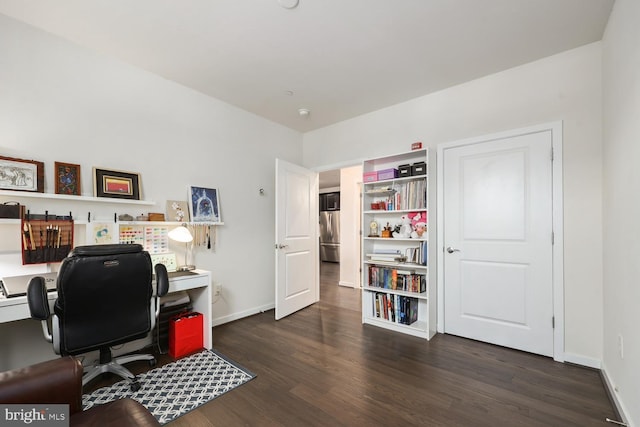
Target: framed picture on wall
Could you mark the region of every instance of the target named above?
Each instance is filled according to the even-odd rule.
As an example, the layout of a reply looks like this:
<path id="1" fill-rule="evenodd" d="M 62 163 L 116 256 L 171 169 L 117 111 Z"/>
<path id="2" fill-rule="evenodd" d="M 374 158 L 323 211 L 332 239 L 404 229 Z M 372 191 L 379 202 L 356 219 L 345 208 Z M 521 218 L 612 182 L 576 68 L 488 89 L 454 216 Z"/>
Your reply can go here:
<path id="1" fill-rule="evenodd" d="M 29 160 L 0 156 L 0 189 L 5 190 L 14 190 L 36 192 L 44 193 L 44 163 L 39 161 Z"/>
<path id="2" fill-rule="evenodd" d="M 189 211 L 187 201 L 167 200 L 166 204 L 167 218 L 168 221 L 186 222 L 190 222 L 189 215 Z"/>
<path id="3" fill-rule="evenodd" d="M 189 208 L 191 221 L 196 222 L 222 222 L 221 219 L 219 199 L 219 194 L 217 189 L 204 187 L 192 186 L 189 189 Z"/>
<path id="4" fill-rule="evenodd" d="M 98 244 L 109 244 L 118 243 L 118 239 L 119 237 L 117 229 L 117 224 L 113 222 L 92 222 L 86 226 L 86 243 L 91 245 Z"/>
<path id="5" fill-rule="evenodd" d="M 141 196 L 140 185 L 140 175 L 136 173 L 104 169 L 93 167 L 94 193 L 94 197 L 105 197 L 126 199 L 139 200 Z"/>
<path id="6" fill-rule="evenodd" d="M 80 174 L 80 165 L 60 162 L 55 161 L 54 166 L 55 190 L 55 194 L 77 195 L 81 195 Z"/>

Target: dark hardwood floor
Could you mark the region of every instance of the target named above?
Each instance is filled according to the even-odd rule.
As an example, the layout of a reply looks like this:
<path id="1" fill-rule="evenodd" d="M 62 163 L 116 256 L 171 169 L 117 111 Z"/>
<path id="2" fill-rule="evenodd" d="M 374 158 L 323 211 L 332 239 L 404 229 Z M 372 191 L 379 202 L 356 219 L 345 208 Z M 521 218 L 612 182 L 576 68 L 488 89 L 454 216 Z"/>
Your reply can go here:
<path id="1" fill-rule="evenodd" d="M 438 335 L 428 341 L 361 324 L 359 291 L 337 285 L 337 264 L 323 263 L 321 270 L 321 302 L 279 321 L 274 321 L 274 312 L 270 311 L 213 328 L 214 348 L 256 374 L 257 378 L 172 422 L 170 426 L 398 426 L 417 425 L 436 426 L 606 426 L 605 417 L 616 418 L 598 371 L 555 362 L 551 359 L 448 335 Z"/>
<path id="2" fill-rule="evenodd" d="M 618 419 L 607 395 L 598 371 L 556 362 L 547 358 L 448 335 L 437 335 L 429 341 L 361 324 L 359 290 L 337 286 L 338 264 L 323 263 L 321 270 L 321 301 L 279 321 L 274 321 L 274 312 L 270 311 L 216 327 L 213 331 L 214 349 L 257 374 L 256 378 L 170 423 L 170 427 L 251 426 L 525 426 L 606 426 L 605 417 Z M 159 359 L 161 364 L 168 360 L 165 356 Z"/>

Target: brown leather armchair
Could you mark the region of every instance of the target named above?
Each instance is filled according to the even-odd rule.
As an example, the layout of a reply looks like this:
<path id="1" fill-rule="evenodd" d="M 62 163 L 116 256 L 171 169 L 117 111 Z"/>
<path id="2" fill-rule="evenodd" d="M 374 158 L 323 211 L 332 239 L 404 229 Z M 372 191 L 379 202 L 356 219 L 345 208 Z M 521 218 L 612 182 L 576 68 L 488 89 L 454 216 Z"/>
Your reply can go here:
<path id="1" fill-rule="evenodd" d="M 70 426 L 122 427 L 129 426 L 161 426 L 149 411 L 136 401 L 132 399 L 122 399 L 113 401 L 103 405 L 95 406 L 85 411 L 82 410 L 82 384 L 83 368 L 81 362 L 70 356 L 64 357 L 9 371 L 0 373 L 0 403 L 7 404 L 37 404 L 41 403 L 56 404 L 69 404 Z"/>

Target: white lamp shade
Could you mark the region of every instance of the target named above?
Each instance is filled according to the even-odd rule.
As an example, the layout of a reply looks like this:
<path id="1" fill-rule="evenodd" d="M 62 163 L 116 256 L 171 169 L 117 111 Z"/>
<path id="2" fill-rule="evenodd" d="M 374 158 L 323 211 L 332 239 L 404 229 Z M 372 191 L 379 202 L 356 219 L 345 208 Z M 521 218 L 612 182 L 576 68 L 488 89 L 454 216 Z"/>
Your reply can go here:
<path id="1" fill-rule="evenodd" d="M 169 232 L 167 236 L 171 239 L 178 242 L 187 243 L 192 241 L 193 237 L 188 229 L 184 226 L 179 226 Z"/>

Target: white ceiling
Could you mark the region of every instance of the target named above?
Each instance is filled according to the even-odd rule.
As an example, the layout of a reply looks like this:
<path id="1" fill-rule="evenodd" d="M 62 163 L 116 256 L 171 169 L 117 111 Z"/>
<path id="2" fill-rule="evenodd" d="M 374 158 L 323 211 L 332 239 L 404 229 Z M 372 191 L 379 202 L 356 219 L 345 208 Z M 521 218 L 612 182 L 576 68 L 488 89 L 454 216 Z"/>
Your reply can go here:
<path id="1" fill-rule="evenodd" d="M 486 75 L 596 41 L 601 39 L 614 0 L 299 0 L 298 8 L 288 9 L 279 6 L 287 0 L 0 0 L 0 12 L 92 49 L 102 52 L 301 132 L 309 131 Z M 299 108 L 308 108 L 312 113 L 306 118 L 298 114 Z"/>

